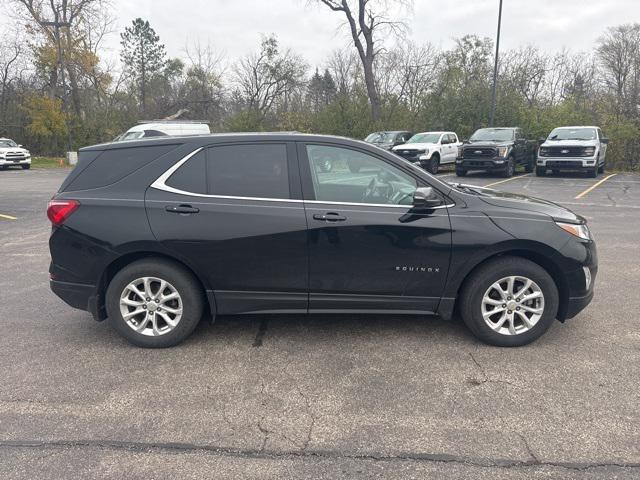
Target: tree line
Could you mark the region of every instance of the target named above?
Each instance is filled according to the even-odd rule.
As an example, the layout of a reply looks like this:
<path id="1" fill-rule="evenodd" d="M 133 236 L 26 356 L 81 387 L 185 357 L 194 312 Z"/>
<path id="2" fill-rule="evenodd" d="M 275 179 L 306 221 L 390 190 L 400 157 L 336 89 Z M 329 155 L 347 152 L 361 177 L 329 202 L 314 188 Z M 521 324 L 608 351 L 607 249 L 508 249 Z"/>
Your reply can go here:
<path id="1" fill-rule="evenodd" d="M 390 11 L 389 0 L 316 0 L 317 8 L 327 7 L 345 19 L 345 34 L 353 41 L 351 46 L 330 51 L 321 65 L 311 65 L 292 47 L 283 47 L 275 34 L 265 35 L 253 51 L 240 58 L 224 58 L 211 44 L 188 44 L 179 59 L 168 56 L 161 39 L 147 20 L 136 18 L 121 32 L 114 32 L 108 1 L 99 0 L 10 0 L 19 16 L 18 30 L 0 32 L 0 136 L 10 136 L 38 154 L 59 155 L 70 148 L 108 141 L 143 119 L 174 118 L 206 120 L 214 132 L 292 130 L 362 138 L 375 130 L 455 130 L 462 139 L 489 122 L 494 53 L 493 40 L 471 34 L 455 39 L 453 46 L 444 50 L 429 44 L 416 44 L 408 40 L 403 24 L 385 16 Z M 588 52 L 547 52 L 530 45 L 501 52 L 497 88 L 496 125 L 521 126 L 531 138 L 543 138 L 557 125 L 600 125 L 609 139 L 608 162 L 613 168 L 640 170 L 640 23 L 608 27 Z M 101 51 L 106 36 L 120 33 L 120 59 L 102 58 Z"/>

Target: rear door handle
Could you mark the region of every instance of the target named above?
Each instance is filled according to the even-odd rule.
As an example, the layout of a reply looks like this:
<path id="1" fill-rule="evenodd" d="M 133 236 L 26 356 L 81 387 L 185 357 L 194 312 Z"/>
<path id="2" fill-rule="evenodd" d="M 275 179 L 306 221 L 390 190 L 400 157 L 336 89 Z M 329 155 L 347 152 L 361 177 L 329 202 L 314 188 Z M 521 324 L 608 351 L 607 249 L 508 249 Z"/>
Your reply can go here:
<path id="1" fill-rule="evenodd" d="M 194 214 L 199 212 L 199 209 L 190 205 L 183 204 L 179 205 L 167 205 L 165 208 L 166 211 L 170 213 L 187 214 Z"/>
<path id="2" fill-rule="evenodd" d="M 316 220 L 321 221 L 332 222 L 345 221 L 346 217 L 334 212 L 329 212 L 325 214 L 314 214 L 313 217 Z"/>

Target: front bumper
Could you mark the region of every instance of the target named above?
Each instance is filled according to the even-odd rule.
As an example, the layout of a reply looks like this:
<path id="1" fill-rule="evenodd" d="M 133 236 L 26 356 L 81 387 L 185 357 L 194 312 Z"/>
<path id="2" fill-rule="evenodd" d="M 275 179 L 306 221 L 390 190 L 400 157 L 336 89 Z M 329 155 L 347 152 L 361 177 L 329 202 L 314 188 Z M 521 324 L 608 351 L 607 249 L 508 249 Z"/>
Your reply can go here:
<path id="1" fill-rule="evenodd" d="M 566 312 L 563 319 L 570 319 L 574 317 L 589 305 L 595 293 L 592 288 L 586 295 L 579 297 L 569 297 L 567 303 Z"/>
<path id="2" fill-rule="evenodd" d="M 594 157 L 573 157 L 569 158 L 545 157 L 538 157 L 536 163 L 537 167 L 559 170 L 570 170 L 593 169 L 597 164 L 597 159 Z"/>
<path id="3" fill-rule="evenodd" d="M 7 166 L 16 165 L 14 166 L 23 165 L 30 165 L 31 163 L 31 157 L 27 157 L 23 159 L 17 159 L 15 160 L 11 159 L 7 159 L 3 157 L 0 157 L 0 166 Z"/>
<path id="4" fill-rule="evenodd" d="M 458 158 L 456 161 L 456 167 L 465 169 L 466 170 L 501 170 L 505 168 L 507 163 L 507 159 L 503 157 L 480 157 L 478 158 Z"/>

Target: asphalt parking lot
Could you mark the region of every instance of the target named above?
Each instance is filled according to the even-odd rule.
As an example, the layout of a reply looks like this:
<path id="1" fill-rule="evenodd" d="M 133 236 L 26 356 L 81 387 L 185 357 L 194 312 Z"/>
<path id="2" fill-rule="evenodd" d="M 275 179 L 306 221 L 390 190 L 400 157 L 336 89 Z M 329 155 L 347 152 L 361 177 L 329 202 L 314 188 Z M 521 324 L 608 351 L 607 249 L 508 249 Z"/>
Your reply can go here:
<path id="1" fill-rule="evenodd" d="M 185 343 L 168 350 L 145 350 L 130 346 L 105 323 L 92 322 L 89 314 L 69 308 L 49 291 L 46 204 L 68 172 L 55 170 L 0 171 L 0 479 L 103 478 L 480 478 L 613 478 L 640 478 L 640 331 L 638 327 L 640 271 L 640 175 L 607 173 L 593 180 L 575 175 L 539 178 L 523 174 L 508 180 L 472 173 L 462 181 L 558 201 L 587 218 L 598 243 L 600 267 L 593 304 L 566 324 L 557 323 L 537 343 L 518 349 L 499 349 L 478 343 L 461 323 L 430 318 L 397 316 L 223 316 L 213 325 L 203 323 Z M 451 172 L 438 175 L 446 181 L 458 181 Z"/>

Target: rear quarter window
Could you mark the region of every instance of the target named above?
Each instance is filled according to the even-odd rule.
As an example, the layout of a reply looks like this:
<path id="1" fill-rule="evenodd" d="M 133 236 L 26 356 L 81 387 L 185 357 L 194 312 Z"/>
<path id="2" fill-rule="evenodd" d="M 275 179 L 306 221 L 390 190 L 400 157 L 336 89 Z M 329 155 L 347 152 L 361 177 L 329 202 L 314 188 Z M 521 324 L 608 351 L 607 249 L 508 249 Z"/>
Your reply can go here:
<path id="1" fill-rule="evenodd" d="M 122 179 L 178 146 L 179 145 L 156 145 L 150 146 L 111 149 L 101 152 L 68 186 L 65 191 L 71 191 L 93 189 L 110 185 Z"/>

